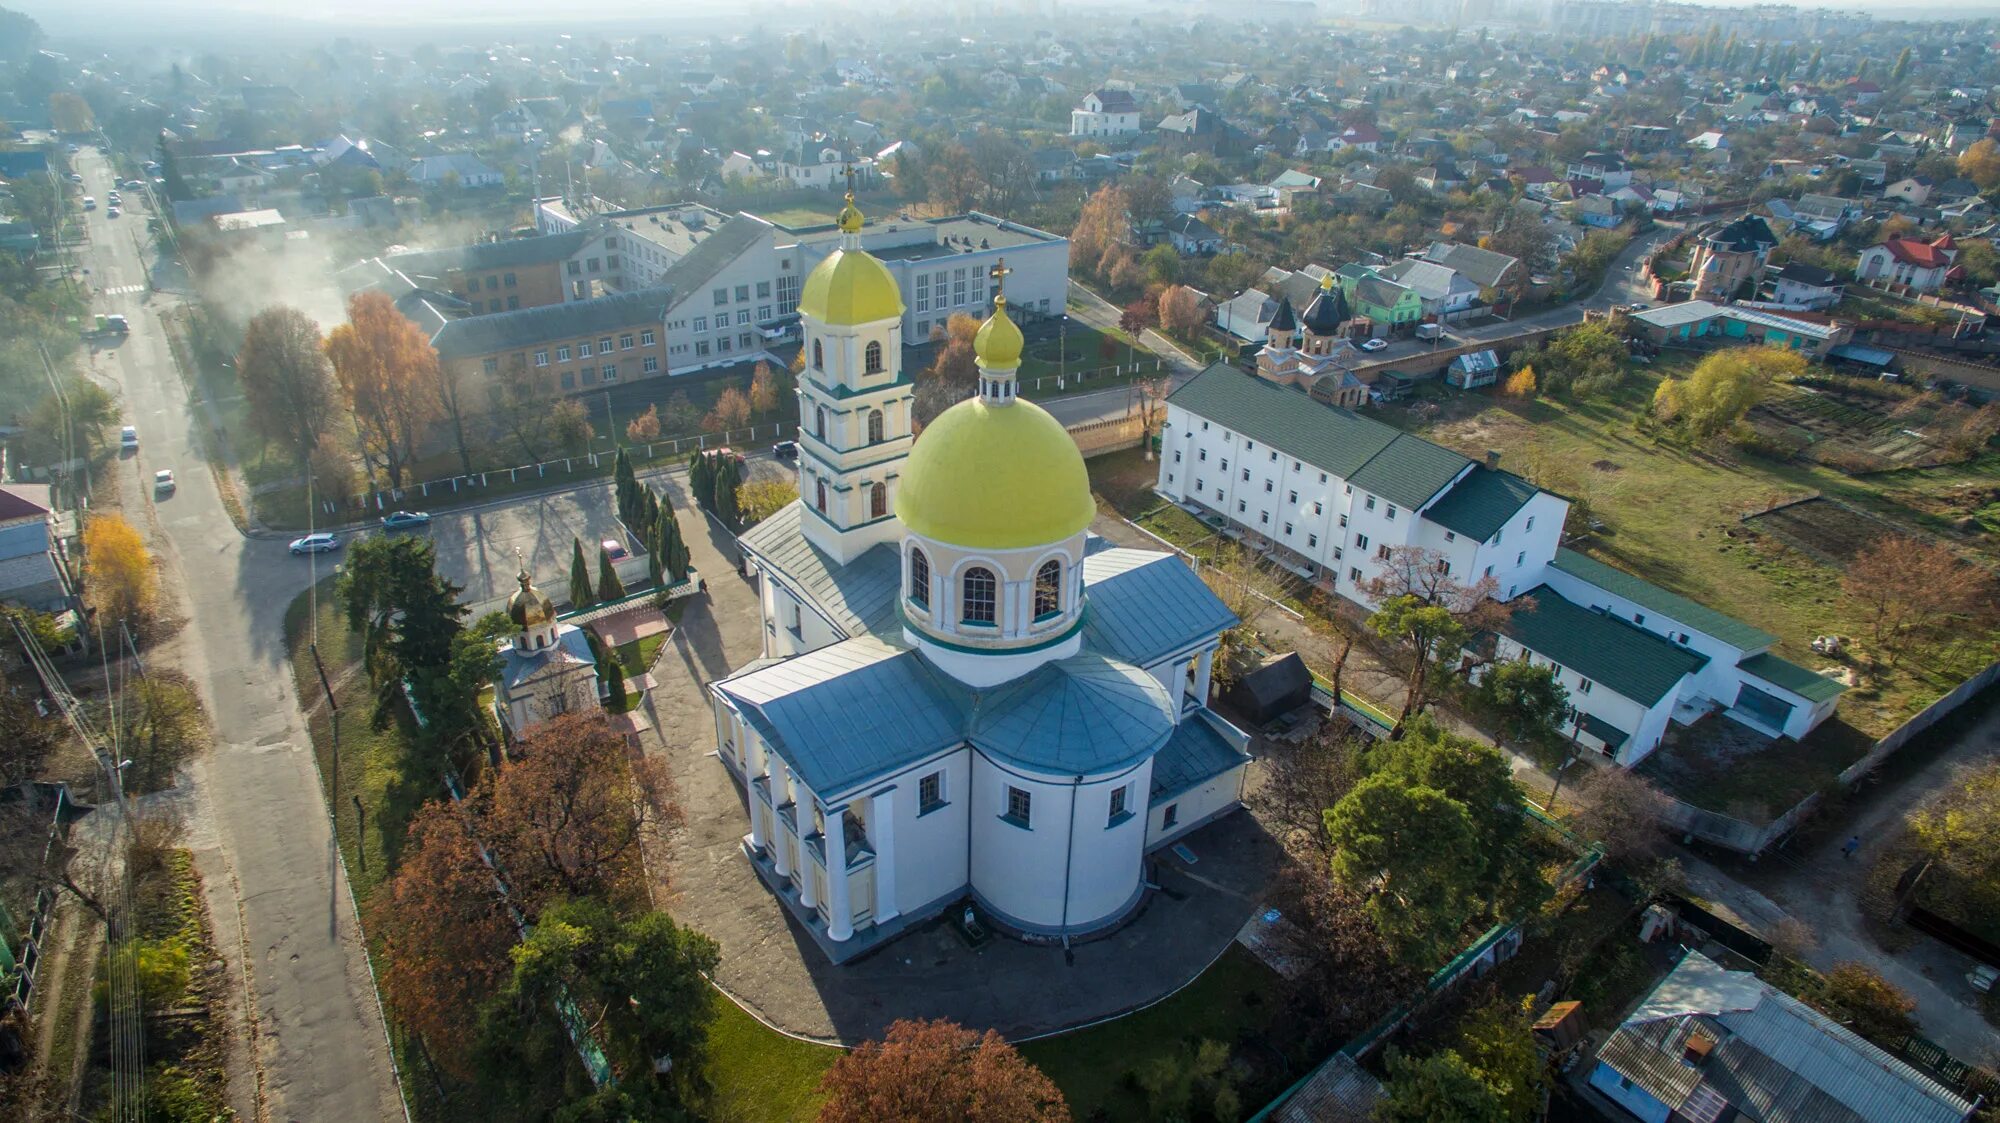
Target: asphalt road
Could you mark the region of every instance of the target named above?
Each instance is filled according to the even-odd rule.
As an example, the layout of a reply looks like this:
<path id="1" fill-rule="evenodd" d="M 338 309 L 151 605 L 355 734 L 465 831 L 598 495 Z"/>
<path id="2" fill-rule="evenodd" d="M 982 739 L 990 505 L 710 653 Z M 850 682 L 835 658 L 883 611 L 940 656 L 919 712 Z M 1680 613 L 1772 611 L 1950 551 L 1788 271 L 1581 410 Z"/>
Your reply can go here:
<path id="1" fill-rule="evenodd" d="M 144 211 L 112 219 L 102 205 L 114 183 L 108 161 L 88 148 L 76 163 L 100 209 L 86 214 L 90 243 L 80 255 L 97 290 L 96 311 L 125 313 L 132 323 L 131 336 L 93 351 L 89 361 L 100 379 L 120 389 L 128 418 L 141 432 L 138 454 L 121 460 L 128 517 L 142 521 L 157 468 L 173 469 L 179 488 L 152 503 L 154 541 L 164 566 L 163 580 L 184 592 L 190 621 L 154 655 L 177 660 L 203 689 L 215 723 L 215 750 L 193 765 L 191 781 L 204 819 L 190 833 L 207 884 L 219 942 L 232 960 L 247 959 L 256 1030 L 252 1038 L 268 1118 L 276 1120 L 386 1120 L 404 1115 L 348 889 L 340 868 L 281 631 L 286 607 L 308 581 L 308 566 L 295 565 L 282 542 L 245 539 L 231 523 L 200 451 L 198 431 L 158 316 L 173 298 L 148 295 L 146 266 L 134 237 L 144 238 Z"/>

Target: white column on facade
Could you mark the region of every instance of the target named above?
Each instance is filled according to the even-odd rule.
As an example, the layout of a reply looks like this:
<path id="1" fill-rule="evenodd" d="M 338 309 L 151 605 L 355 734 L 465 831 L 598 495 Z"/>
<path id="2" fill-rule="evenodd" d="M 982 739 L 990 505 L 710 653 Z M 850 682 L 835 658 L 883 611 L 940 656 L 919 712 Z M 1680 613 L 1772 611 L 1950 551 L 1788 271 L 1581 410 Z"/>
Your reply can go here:
<path id="1" fill-rule="evenodd" d="M 851 938 L 853 931 L 848 882 L 845 837 L 845 809 L 828 811 L 825 842 L 827 873 L 827 886 L 828 938 L 837 942 Z"/>
<path id="2" fill-rule="evenodd" d="M 795 807 L 799 829 L 799 870 L 793 881 L 798 891 L 801 903 L 808 909 L 816 909 L 818 904 L 818 894 L 812 875 L 813 864 L 810 849 L 805 842 L 812 825 L 811 803 L 802 799 Z"/>
<path id="3" fill-rule="evenodd" d="M 751 754 L 745 745 L 744 759 L 746 764 L 745 772 L 750 790 L 747 803 L 751 822 L 751 844 L 756 851 L 767 854 L 771 853 L 770 841 L 767 830 L 763 800 L 757 796 L 755 788 L 757 774 L 750 770 L 748 762 Z M 763 780 L 766 792 L 771 791 L 772 778 L 765 776 Z"/>
<path id="4" fill-rule="evenodd" d="M 1201 705 L 1207 705 L 1212 677 L 1212 665 L 1215 649 L 1211 648 L 1201 652 L 1198 659 L 1195 684 L 1197 702 Z"/>
<path id="5" fill-rule="evenodd" d="M 790 842 L 785 835 L 778 809 L 789 800 L 790 784 L 789 771 L 782 760 L 773 755 L 771 759 L 770 782 L 773 807 L 773 832 L 775 836 L 772 852 L 775 871 L 781 877 L 790 877 L 792 872 L 790 860 L 791 854 Z"/>
<path id="6" fill-rule="evenodd" d="M 893 804 L 893 790 L 885 790 L 874 795 L 868 821 L 875 853 L 875 897 L 873 905 L 874 922 L 879 925 L 900 915 L 896 894 L 896 855 L 893 834 L 894 811 Z"/>

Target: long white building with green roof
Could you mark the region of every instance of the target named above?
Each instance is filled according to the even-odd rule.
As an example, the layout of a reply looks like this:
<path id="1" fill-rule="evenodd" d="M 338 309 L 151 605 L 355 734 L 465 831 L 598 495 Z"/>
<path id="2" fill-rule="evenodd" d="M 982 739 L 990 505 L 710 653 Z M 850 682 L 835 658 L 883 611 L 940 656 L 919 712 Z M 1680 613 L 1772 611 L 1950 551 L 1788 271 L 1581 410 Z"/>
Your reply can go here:
<path id="1" fill-rule="evenodd" d="M 799 500 L 743 534 L 740 545 L 761 589 L 764 656 L 710 685 L 720 758 L 744 787 L 748 818 L 743 853 L 815 944 L 834 962 L 845 962 L 938 915 L 970 905 L 986 924 L 1018 935 L 1068 941 L 1113 929 L 1146 901 L 1146 855 L 1240 806 L 1248 737 L 1206 707 L 1213 653 L 1235 617 L 1175 555 L 1110 547 L 1087 530 L 1096 513 L 1080 451 L 1058 421 L 1016 393 L 1023 339 L 1001 296 L 975 339 L 980 389 L 915 434 L 900 342 L 906 311 L 897 277 L 863 247 L 852 198 L 840 218 L 842 241 L 806 278 L 799 301 L 807 362 L 800 376 Z"/>
<path id="2" fill-rule="evenodd" d="M 1554 667 L 1574 707 L 1567 729 L 1580 742 L 1629 767 L 1654 750 L 1670 726 L 1720 714 L 1773 737 L 1801 738 L 1833 713 L 1842 685 L 1769 653 L 1778 638 L 1560 545 L 1569 501 L 1501 468 L 1496 453 L 1480 462 L 1299 389 L 1218 362 L 1167 398 L 1157 491 L 1196 514 L 1225 518 L 1242 538 L 1335 594 L 1368 607 L 1367 587 L 1397 547 L 1422 547 L 1455 580 L 1470 587 L 1488 581 L 1492 597 L 1516 607 L 1497 635 L 1482 638 L 1476 657 L 1519 658 Z"/>

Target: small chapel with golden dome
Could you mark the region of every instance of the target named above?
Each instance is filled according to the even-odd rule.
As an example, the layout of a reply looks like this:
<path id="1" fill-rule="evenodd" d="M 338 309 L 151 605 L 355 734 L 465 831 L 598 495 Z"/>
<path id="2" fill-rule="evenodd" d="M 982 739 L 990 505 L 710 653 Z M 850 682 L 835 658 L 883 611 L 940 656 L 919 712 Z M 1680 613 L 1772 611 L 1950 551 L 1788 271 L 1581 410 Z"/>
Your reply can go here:
<path id="1" fill-rule="evenodd" d="M 1025 338 L 1007 312 L 1002 269 L 996 272 L 991 314 L 975 335 L 978 389 L 916 433 L 913 382 L 902 368 L 902 295 L 890 270 L 860 247 L 861 216 L 850 195 L 840 216 L 841 244 L 806 277 L 799 305 L 806 362 L 799 378 L 798 500 L 743 534 L 740 544 L 762 600 L 764 656 L 710 685 L 720 757 L 745 790 L 749 816 L 742 849 L 761 877 L 831 960 L 843 963 L 946 911 L 971 907 L 982 923 L 1023 938 L 1065 942 L 1112 930 L 1145 901 L 1147 854 L 1239 806 L 1248 737 L 1206 707 L 1212 659 L 1234 616 L 1175 555 L 1115 547 L 1089 532 L 1096 510 L 1080 450 L 1058 420 L 1017 392 Z"/>

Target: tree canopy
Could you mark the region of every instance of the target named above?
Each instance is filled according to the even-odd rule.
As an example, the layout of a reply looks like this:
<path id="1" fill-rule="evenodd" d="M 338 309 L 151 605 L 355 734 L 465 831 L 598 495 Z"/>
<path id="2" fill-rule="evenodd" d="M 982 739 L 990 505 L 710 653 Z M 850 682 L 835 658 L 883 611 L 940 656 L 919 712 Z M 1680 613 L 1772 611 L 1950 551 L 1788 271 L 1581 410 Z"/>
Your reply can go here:
<path id="1" fill-rule="evenodd" d="M 899 1020 L 890 1026 L 881 1041 L 866 1042 L 837 1059 L 820 1081 L 825 1098 L 817 1123 L 929 1123 L 946 1118 L 961 1123 L 1067 1123 L 1071 1114 L 1057 1086 L 990 1029 L 982 1035 L 947 1021 Z"/>

